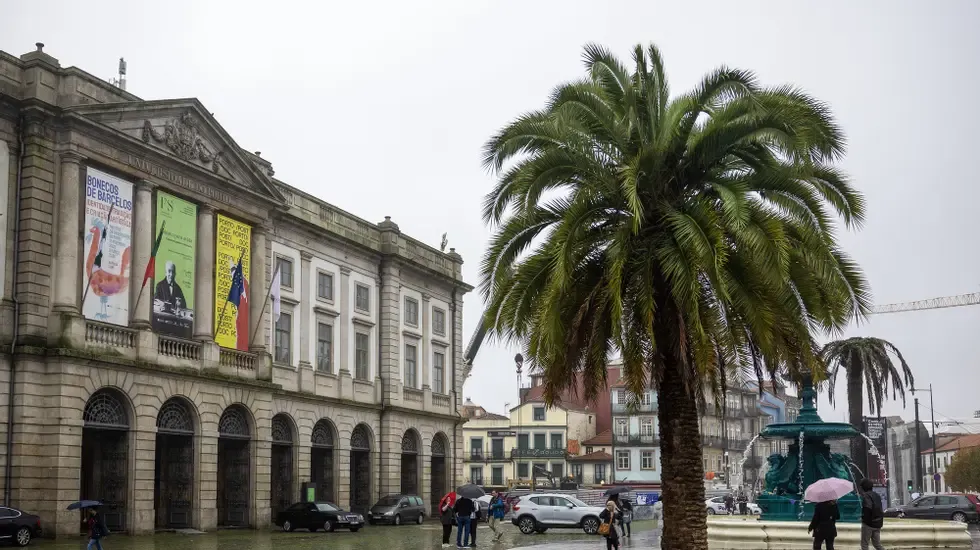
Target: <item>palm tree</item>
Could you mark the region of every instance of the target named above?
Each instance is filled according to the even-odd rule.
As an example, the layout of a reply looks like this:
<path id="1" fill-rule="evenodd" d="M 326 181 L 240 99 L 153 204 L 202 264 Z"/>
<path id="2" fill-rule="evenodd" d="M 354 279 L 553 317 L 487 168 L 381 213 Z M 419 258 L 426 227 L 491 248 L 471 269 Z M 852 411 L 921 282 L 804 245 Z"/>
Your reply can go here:
<path id="1" fill-rule="evenodd" d="M 825 345 L 821 354 L 828 368 L 829 399 L 833 406 L 835 398 L 835 385 L 838 373 L 843 369 L 847 377 L 847 392 L 849 423 L 859 432 L 863 432 L 863 385 L 867 388 L 870 414 L 880 414 L 883 402 L 887 397 L 889 386 L 892 390 L 892 399 L 900 398 L 905 406 L 905 388 L 914 389 L 914 375 L 898 348 L 886 340 L 870 337 L 855 337 L 831 342 Z M 867 456 L 867 444 L 863 438 L 856 438 L 851 441 L 852 460 Z M 889 355 L 890 351 L 900 362 L 900 371 Z M 863 468 L 866 461 L 859 461 L 858 465 Z"/>
<path id="2" fill-rule="evenodd" d="M 859 269 L 837 248 L 833 220 L 839 216 L 849 226 L 863 220 L 864 202 L 833 164 L 843 153 L 843 138 L 826 106 L 792 87 L 762 88 L 751 73 L 722 67 L 708 74 L 692 92 L 671 99 L 661 55 L 656 46 L 635 46 L 630 69 L 605 49 L 591 44 L 584 49 L 586 78 L 557 86 L 543 109 L 522 115 L 493 136 L 485 145 L 485 165 L 499 180 L 485 200 L 484 217 L 494 230 L 481 267 L 489 335 L 520 345 L 531 364 L 543 368 L 546 400 L 551 404 L 581 376 L 589 401 L 605 386 L 607 358 L 621 354 L 626 384 L 635 396 L 651 385 L 658 393 L 662 448 L 665 548 L 706 548 L 706 523 L 698 410 L 707 390 L 718 394 L 740 377 L 773 375 L 784 365 L 792 375 L 819 367 L 819 349 L 810 331 L 841 329 L 851 317 L 868 312 L 868 290 Z"/>

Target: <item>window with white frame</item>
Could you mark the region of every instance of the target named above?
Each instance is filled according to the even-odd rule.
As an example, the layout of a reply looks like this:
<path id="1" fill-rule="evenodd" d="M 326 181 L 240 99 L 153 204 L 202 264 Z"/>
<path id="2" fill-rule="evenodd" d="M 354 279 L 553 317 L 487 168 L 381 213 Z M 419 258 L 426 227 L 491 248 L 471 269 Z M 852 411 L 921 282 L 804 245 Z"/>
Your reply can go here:
<path id="1" fill-rule="evenodd" d="M 641 451 L 641 470 L 656 470 L 655 455 L 655 451 L 649 450 Z"/>
<path id="2" fill-rule="evenodd" d="M 355 335 L 355 379 L 368 381 L 369 377 L 369 334 L 358 331 Z"/>
<path id="3" fill-rule="evenodd" d="M 653 418 L 640 418 L 640 436 L 654 436 L 654 422 Z"/>
<path id="4" fill-rule="evenodd" d="M 600 464 L 594 464 L 594 483 L 601 483 L 609 480 L 606 478 L 606 464 Z"/>
<path id="5" fill-rule="evenodd" d="M 435 393 L 441 394 L 445 393 L 445 353 L 437 351 L 433 355 L 433 384 L 432 391 Z"/>
<path id="6" fill-rule="evenodd" d="M 432 311 L 433 315 L 433 332 L 438 335 L 445 336 L 446 332 L 446 312 L 440 308 L 434 307 Z"/>
<path id="7" fill-rule="evenodd" d="M 630 450 L 616 450 L 616 464 L 617 470 L 630 470 Z"/>
<path id="8" fill-rule="evenodd" d="M 322 271 L 317 271 L 317 295 L 318 299 L 329 301 L 333 301 L 334 297 L 333 282 L 333 274 Z"/>
<path id="9" fill-rule="evenodd" d="M 413 344 L 405 344 L 405 385 L 408 387 L 418 389 L 418 375 L 417 352 L 417 347 Z"/>
<path id="10" fill-rule="evenodd" d="M 281 312 L 279 320 L 275 324 L 275 339 L 274 344 L 275 362 L 283 364 L 291 364 L 291 315 L 285 312 Z"/>
<path id="11" fill-rule="evenodd" d="M 276 262 L 276 268 L 280 274 L 280 282 L 282 287 L 291 288 L 293 287 L 293 263 L 291 259 L 277 255 Z"/>
<path id="12" fill-rule="evenodd" d="M 332 344 L 333 328 L 330 324 L 324 323 L 317 323 L 317 371 L 322 372 L 332 372 Z"/>
<path id="13" fill-rule="evenodd" d="M 545 407 L 533 407 L 533 421 L 545 421 L 546 418 L 545 413 Z"/>
<path id="14" fill-rule="evenodd" d="M 419 323 L 419 306 L 418 301 L 413 298 L 406 296 L 404 301 L 405 323 L 411 326 L 417 327 Z"/>
<path id="15" fill-rule="evenodd" d="M 622 418 L 617 418 L 615 426 L 615 434 L 619 436 L 628 436 L 629 432 L 629 424 L 628 419 Z"/>
<path id="16" fill-rule="evenodd" d="M 651 405 L 652 401 L 652 397 L 651 392 L 647 391 L 642 394 L 641 399 L 641 404 L 645 406 L 647 406 Z"/>
<path id="17" fill-rule="evenodd" d="M 366 285 L 355 283 L 355 308 L 365 312 L 370 312 L 370 288 Z"/>

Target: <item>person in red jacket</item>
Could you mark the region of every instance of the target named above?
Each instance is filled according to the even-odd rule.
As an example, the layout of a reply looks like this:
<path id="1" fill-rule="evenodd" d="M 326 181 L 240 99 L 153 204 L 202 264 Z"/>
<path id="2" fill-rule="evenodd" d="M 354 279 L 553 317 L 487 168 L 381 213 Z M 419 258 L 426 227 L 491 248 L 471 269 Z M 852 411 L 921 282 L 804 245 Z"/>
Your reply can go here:
<path id="1" fill-rule="evenodd" d="M 449 492 L 439 502 L 439 508 L 440 517 L 443 529 L 443 534 L 442 547 L 448 547 L 453 525 L 456 523 L 454 507 L 457 499 L 457 494 L 454 492 Z"/>
<path id="2" fill-rule="evenodd" d="M 93 546 L 98 550 L 103 550 L 100 540 L 105 535 L 105 528 L 95 508 L 89 508 L 89 517 L 87 521 L 89 542 L 86 550 L 93 550 Z"/>

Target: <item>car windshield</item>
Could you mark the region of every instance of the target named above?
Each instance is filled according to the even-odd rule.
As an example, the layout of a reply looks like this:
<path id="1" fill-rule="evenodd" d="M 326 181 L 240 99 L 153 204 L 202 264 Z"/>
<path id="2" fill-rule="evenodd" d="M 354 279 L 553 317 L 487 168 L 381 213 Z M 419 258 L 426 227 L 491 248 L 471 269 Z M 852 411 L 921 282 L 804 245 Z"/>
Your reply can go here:
<path id="1" fill-rule="evenodd" d="M 579 507 L 588 507 L 588 504 L 574 497 L 568 496 L 566 495 L 565 499 L 566 498 L 576 506 Z"/>
<path id="2" fill-rule="evenodd" d="M 340 511 L 340 509 L 334 505 L 329 503 L 317 503 L 316 505 L 318 510 L 322 512 Z"/>
<path id="3" fill-rule="evenodd" d="M 400 497 L 394 496 L 386 496 L 381 499 L 377 502 L 376 506 L 380 506 L 387 507 L 394 506 L 398 504 L 400 500 Z"/>

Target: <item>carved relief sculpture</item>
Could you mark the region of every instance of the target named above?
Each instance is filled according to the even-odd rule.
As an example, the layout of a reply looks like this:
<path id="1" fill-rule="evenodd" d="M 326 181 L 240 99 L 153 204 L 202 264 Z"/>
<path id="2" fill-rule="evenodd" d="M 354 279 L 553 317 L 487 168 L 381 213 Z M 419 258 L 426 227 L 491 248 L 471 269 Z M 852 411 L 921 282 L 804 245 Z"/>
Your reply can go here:
<path id="1" fill-rule="evenodd" d="M 142 140 L 147 143 L 153 141 L 164 144 L 179 158 L 189 161 L 197 160 L 206 165 L 211 165 L 211 171 L 218 174 L 220 169 L 224 168 L 221 160 L 222 152 L 212 152 L 199 135 L 196 121 L 190 111 L 178 117 L 167 122 L 162 133 L 155 130 L 149 120 L 144 121 L 142 136 Z"/>

